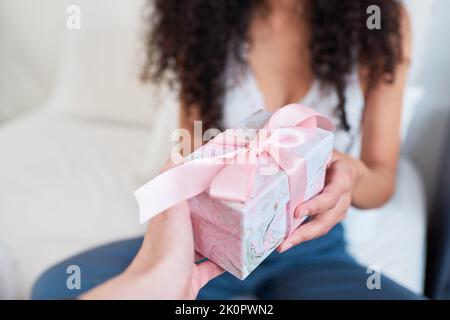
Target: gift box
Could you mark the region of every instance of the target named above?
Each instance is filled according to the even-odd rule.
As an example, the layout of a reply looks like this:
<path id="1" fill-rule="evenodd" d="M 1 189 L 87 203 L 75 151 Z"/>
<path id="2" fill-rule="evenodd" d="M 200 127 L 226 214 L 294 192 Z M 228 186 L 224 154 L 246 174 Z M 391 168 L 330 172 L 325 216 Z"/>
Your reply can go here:
<path id="1" fill-rule="evenodd" d="M 158 213 L 183 200 L 188 200 L 190 205 L 196 251 L 217 264 L 240 279 L 244 279 L 291 233 L 303 222 L 305 218 L 295 219 L 294 211 L 297 206 L 320 192 L 324 185 L 326 167 L 331 159 L 333 144 L 333 127 L 330 121 L 313 110 L 297 104 L 293 104 L 282 108 L 273 114 L 260 111 L 248 117 L 232 129 L 226 131 L 187 157 L 184 163 L 160 175 L 136 191 L 140 211 L 141 221 L 145 221 Z"/>

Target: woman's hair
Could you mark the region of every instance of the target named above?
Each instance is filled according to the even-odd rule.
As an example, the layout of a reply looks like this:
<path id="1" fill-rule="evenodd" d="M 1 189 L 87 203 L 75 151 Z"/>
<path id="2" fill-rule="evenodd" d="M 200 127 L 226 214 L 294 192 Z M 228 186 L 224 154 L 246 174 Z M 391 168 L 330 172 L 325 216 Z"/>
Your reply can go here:
<path id="1" fill-rule="evenodd" d="M 169 74 L 169 83 L 178 85 L 180 90 L 180 98 L 188 114 L 193 106 L 198 106 L 205 128 L 221 127 L 223 98 L 225 89 L 225 71 L 228 55 L 232 54 L 237 60 L 243 62 L 242 45 L 248 41 L 248 29 L 255 11 L 265 5 L 266 0 L 153 0 L 148 3 L 151 14 L 147 20 L 149 28 L 146 38 L 146 48 L 147 61 L 142 74 L 143 80 L 160 80 Z M 349 129 L 345 111 L 345 96 L 346 78 L 357 64 L 367 69 L 367 79 L 369 86 L 381 81 L 393 82 L 395 68 L 402 58 L 402 45 L 400 29 L 401 6 L 396 0 L 307 0 L 306 8 L 311 25 L 310 49 L 311 53 L 311 68 L 315 77 L 323 84 L 336 90 L 339 100 L 336 111 L 341 121 L 341 128 Z M 368 29 L 367 22 L 369 15 L 366 11 L 370 5 L 377 5 L 381 10 L 381 29 Z"/>

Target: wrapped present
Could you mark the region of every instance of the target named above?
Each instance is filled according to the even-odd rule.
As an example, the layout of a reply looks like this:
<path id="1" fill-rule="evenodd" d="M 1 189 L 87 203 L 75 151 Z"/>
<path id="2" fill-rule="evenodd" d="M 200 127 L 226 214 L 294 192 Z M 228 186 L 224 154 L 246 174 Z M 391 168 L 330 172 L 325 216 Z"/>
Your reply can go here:
<path id="1" fill-rule="evenodd" d="M 305 218 L 295 219 L 294 211 L 297 206 L 320 192 L 324 184 L 326 167 L 331 159 L 333 144 L 333 126 L 329 120 L 313 110 L 297 104 L 292 104 L 282 108 L 273 114 L 261 111 L 250 116 L 235 127 L 219 135 L 189 156 L 184 163 L 159 175 L 135 192 L 139 205 L 141 222 L 146 221 L 155 215 L 183 200 L 189 201 L 194 232 L 195 246 L 197 251 L 240 279 L 246 278 L 279 244 L 302 223 Z"/>

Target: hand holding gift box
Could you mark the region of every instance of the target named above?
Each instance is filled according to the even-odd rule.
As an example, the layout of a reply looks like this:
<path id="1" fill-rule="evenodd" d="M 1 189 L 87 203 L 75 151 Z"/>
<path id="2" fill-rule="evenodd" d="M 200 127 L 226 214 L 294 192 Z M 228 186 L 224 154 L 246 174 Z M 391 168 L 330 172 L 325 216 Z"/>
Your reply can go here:
<path id="1" fill-rule="evenodd" d="M 331 158 L 332 150 L 332 134 L 333 126 L 329 120 L 313 110 L 297 104 L 292 104 L 282 108 L 273 114 L 260 111 L 246 119 L 236 127 L 219 135 L 188 157 L 184 163 L 161 174 L 146 184 L 135 192 L 139 205 L 141 223 L 181 201 L 189 199 L 196 247 L 197 251 L 242 280 L 261 263 L 303 220 L 294 218 L 294 210 L 300 204 L 320 192 L 323 187 L 326 167 Z"/>

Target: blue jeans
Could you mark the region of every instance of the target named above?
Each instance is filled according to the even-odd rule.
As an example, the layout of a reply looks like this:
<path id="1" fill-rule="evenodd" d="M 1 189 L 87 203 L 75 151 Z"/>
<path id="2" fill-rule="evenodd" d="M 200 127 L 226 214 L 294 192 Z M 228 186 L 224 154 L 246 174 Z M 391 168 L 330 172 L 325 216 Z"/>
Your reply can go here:
<path id="1" fill-rule="evenodd" d="M 368 289 L 367 280 L 371 274 L 367 273 L 365 268 L 357 264 L 355 260 L 346 252 L 342 225 L 338 225 L 325 236 L 299 245 L 282 254 L 274 252 L 251 274 L 243 282 L 230 274 L 226 273 L 209 282 L 199 293 L 198 299 L 225 299 L 249 295 L 262 299 L 420 299 L 421 297 L 400 286 L 385 276 L 381 276 L 381 289 Z M 90 250 L 68 259 L 54 266 L 42 274 L 33 287 L 32 294 L 32 299 L 53 299 L 74 298 L 122 272 L 129 264 L 137 252 L 142 242 L 142 237 L 113 243 Z M 66 272 L 69 265 L 76 265 L 80 267 L 81 273 L 81 289 L 68 289 L 66 282 L 69 276 Z"/>

